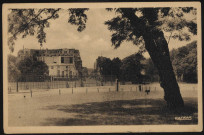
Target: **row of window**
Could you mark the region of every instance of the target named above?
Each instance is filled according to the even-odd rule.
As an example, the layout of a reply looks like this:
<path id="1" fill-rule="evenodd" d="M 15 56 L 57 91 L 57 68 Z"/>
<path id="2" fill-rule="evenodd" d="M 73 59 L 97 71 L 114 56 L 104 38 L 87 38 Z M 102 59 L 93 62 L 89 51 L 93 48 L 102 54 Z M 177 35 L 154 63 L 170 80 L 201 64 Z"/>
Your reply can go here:
<path id="1" fill-rule="evenodd" d="M 54 69 L 54 66 L 51 66 L 51 69 Z M 57 66 L 57 68 L 60 68 L 60 66 Z M 66 69 L 68 69 L 68 66 L 66 66 Z"/>
<path id="2" fill-rule="evenodd" d="M 60 76 L 60 70 L 57 70 L 57 76 L 65 77 L 65 71 L 62 71 Z M 67 71 L 66 73 L 66 77 L 68 77 L 68 76 L 69 75 L 69 77 L 73 77 L 71 76 L 73 75 L 72 71 L 69 71 L 69 74 L 68 73 Z"/>
<path id="3" fill-rule="evenodd" d="M 61 63 L 68 64 L 73 64 L 73 57 L 61 57 Z M 44 61 L 44 58 L 42 57 L 38 57 L 38 60 L 43 61 Z M 55 60 L 53 56 L 53 63 L 57 63 L 56 58 Z M 22 58 L 24 57 L 22 56 L 21 56 Z"/>

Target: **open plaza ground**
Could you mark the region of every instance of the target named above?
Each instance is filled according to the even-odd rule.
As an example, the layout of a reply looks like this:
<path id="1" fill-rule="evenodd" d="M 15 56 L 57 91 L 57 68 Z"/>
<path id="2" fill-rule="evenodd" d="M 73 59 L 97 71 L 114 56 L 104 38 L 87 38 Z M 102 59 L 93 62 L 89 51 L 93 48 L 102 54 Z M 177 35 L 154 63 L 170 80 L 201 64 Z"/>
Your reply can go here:
<path id="1" fill-rule="evenodd" d="M 120 85 L 119 91 L 117 93 L 115 86 L 106 86 L 84 87 L 54 89 L 43 89 L 21 90 L 17 93 L 8 93 L 8 126 L 70 126 L 93 125 L 136 125 L 181 124 L 197 124 L 198 120 L 198 110 L 197 99 L 198 95 L 197 90 L 197 84 L 189 84 L 181 83 L 179 84 L 182 96 L 186 107 L 173 111 L 167 108 L 163 98 L 164 94 L 163 90 L 158 83 L 143 85 L 143 90 L 139 91 L 138 85 Z M 187 117 L 191 119 L 179 120 L 175 118 Z M 150 89 L 150 94 L 145 92 L 146 89 Z"/>

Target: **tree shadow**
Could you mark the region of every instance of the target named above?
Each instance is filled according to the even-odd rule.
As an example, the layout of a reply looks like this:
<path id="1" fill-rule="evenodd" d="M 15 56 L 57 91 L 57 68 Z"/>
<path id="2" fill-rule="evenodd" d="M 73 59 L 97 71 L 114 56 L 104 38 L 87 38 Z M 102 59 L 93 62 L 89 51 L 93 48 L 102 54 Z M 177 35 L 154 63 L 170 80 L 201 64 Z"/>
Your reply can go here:
<path id="1" fill-rule="evenodd" d="M 60 111 L 67 113 L 74 114 L 68 118 L 50 118 L 45 120 L 47 121 L 41 124 L 46 125 L 64 126 L 68 125 L 79 126 L 85 125 L 83 126 L 90 125 L 145 125 L 172 124 L 197 124 L 198 120 L 197 115 L 197 103 L 196 99 L 189 98 L 184 99 L 186 105 L 182 108 L 178 108 L 177 110 L 172 110 L 166 107 L 165 101 L 161 99 L 146 99 L 124 100 L 111 101 L 99 102 L 94 102 L 82 104 L 70 105 L 62 105 L 48 106 L 43 109 L 52 109 Z M 185 117 L 183 116 L 191 117 L 191 120 L 175 120 L 175 117 Z"/>

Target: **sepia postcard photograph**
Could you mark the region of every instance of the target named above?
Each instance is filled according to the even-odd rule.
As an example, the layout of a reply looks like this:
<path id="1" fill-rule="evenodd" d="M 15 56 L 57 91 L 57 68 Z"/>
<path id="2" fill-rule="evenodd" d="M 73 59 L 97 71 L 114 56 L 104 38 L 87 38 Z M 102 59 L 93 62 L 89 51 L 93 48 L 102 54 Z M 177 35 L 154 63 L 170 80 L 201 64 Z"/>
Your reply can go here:
<path id="1" fill-rule="evenodd" d="M 201 3 L 197 2 L 120 2 L 116 3 L 106 2 L 88 3 L 4 3 L 2 8 L 3 48 L 3 123 L 5 133 L 107 133 L 170 132 L 199 132 L 203 130 L 202 75 L 202 52 L 201 23 Z"/>

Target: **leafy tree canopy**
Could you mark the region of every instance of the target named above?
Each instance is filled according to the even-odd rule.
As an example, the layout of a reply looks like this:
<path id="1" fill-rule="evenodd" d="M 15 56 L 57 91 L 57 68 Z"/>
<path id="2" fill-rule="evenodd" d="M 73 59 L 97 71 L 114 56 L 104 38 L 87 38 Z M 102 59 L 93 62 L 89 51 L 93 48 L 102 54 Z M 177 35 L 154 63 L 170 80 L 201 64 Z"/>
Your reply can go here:
<path id="1" fill-rule="evenodd" d="M 17 67 L 17 58 L 16 57 L 12 55 L 8 55 L 8 80 L 11 81 L 17 81 L 17 79 L 20 74 L 20 72 Z"/>
<path id="2" fill-rule="evenodd" d="M 185 46 L 177 49 L 175 49 L 170 52 L 171 56 L 172 64 L 175 72 L 178 77 L 184 76 L 183 77 L 183 81 L 190 82 L 197 82 L 197 44 L 196 40 Z"/>
<path id="3" fill-rule="evenodd" d="M 102 76 L 103 75 L 111 75 L 111 64 L 112 62 L 110 58 L 108 58 L 100 56 L 101 57 L 98 57 L 96 61 L 97 61 L 97 63 L 96 67 L 100 69 L 99 70 Z"/>
<path id="4" fill-rule="evenodd" d="M 176 39 L 183 40 L 190 40 L 191 34 L 197 34 L 196 13 L 196 9 L 192 7 L 177 7 L 171 8 L 165 7 L 167 8 L 115 8 L 113 9 L 109 8 L 105 10 L 115 12 L 117 16 L 105 22 L 105 25 L 107 25 L 109 30 L 113 32 L 111 42 L 112 40 L 112 45 L 116 48 L 120 46 L 123 41 L 132 41 L 136 45 L 140 46 L 142 52 L 145 51 L 144 46 L 143 47 L 144 42 L 143 37 L 145 32 L 150 29 L 152 30 L 157 29 L 161 30 L 165 32 L 171 32 L 171 37 Z M 8 24 L 9 40 L 8 44 L 12 52 L 14 49 L 15 41 L 20 34 L 24 38 L 28 35 L 32 36 L 37 33 L 36 37 L 41 45 L 46 42 L 46 37 L 45 28 L 48 28 L 50 25 L 50 20 L 59 18 L 59 11 L 64 9 L 59 8 L 55 9 L 51 8 L 45 8 L 43 9 L 11 9 L 11 10 L 8 16 Z M 77 30 L 80 32 L 86 28 L 86 23 L 88 18 L 85 12 L 90 9 L 84 8 L 73 8 L 65 10 L 69 13 L 68 23 L 78 26 Z"/>
<path id="5" fill-rule="evenodd" d="M 192 42 L 184 46 L 177 49 L 172 49 L 174 50 L 170 51 L 170 57 L 172 62 L 173 68 L 178 80 L 180 81 L 189 82 L 193 82 L 193 83 L 197 82 L 197 42 L 195 41 Z M 151 59 L 147 59 L 145 63 L 146 63 L 145 66 L 146 75 L 153 81 L 157 81 L 158 75 L 158 71 L 153 63 Z"/>
<path id="6" fill-rule="evenodd" d="M 19 72 L 20 70 L 21 76 L 19 78 L 24 80 L 24 77 L 26 80 L 26 78 L 30 80 L 32 80 L 32 78 L 43 76 L 48 76 L 48 72 L 49 72 L 47 64 L 42 61 L 38 61 L 33 59 L 34 58 L 28 57 L 27 57 L 23 60 L 19 61 L 19 63 L 17 65 Z"/>
<path id="7" fill-rule="evenodd" d="M 137 53 L 138 54 L 134 54 L 127 57 L 122 60 L 122 64 L 120 68 L 121 70 L 121 74 L 120 78 L 126 81 L 131 81 L 135 83 L 142 82 L 142 71 L 144 68 L 144 64 L 143 62 L 145 59 L 141 54 Z"/>

